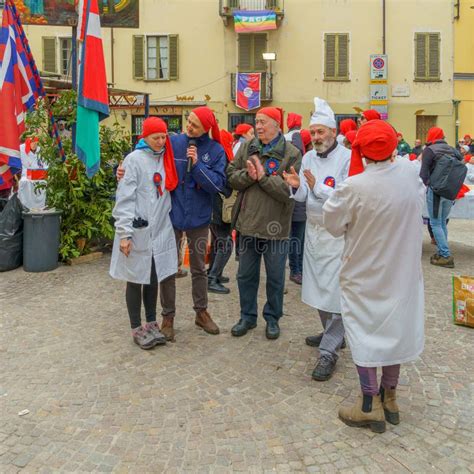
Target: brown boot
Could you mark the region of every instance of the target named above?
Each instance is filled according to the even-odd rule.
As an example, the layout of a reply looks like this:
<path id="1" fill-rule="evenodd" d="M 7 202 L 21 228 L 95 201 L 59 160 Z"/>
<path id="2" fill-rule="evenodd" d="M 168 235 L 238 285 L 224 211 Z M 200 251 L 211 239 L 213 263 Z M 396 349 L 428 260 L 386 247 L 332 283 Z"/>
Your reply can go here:
<path id="1" fill-rule="evenodd" d="M 382 385 L 380 388 L 380 395 L 384 411 L 386 421 L 397 426 L 400 422 L 399 411 L 398 405 L 396 401 L 396 389 L 385 389 Z"/>
<path id="2" fill-rule="evenodd" d="M 433 265 L 439 266 L 447 268 L 454 268 L 454 260 L 452 256 L 446 257 L 439 256 L 437 259 L 430 260 L 430 263 Z"/>
<path id="3" fill-rule="evenodd" d="M 166 340 L 171 342 L 175 342 L 175 334 L 173 324 L 174 326 L 174 314 L 171 315 L 163 316 L 161 328 L 161 333 L 165 336 Z"/>
<path id="4" fill-rule="evenodd" d="M 354 406 L 350 407 L 341 407 L 339 410 L 339 417 L 346 425 L 353 427 L 370 427 L 371 431 L 378 433 L 383 433 L 386 429 L 385 419 L 381 400 L 379 395 L 373 397 L 366 395 L 360 395 Z"/>
<path id="5" fill-rule="evenodd" d="M 220 331 L 218 326 L 214 322 L 206 309 L 203 309 L 196 312 L 195 324 L 200 327 L 206 332 L 214 335 L 219 334 Z"/>

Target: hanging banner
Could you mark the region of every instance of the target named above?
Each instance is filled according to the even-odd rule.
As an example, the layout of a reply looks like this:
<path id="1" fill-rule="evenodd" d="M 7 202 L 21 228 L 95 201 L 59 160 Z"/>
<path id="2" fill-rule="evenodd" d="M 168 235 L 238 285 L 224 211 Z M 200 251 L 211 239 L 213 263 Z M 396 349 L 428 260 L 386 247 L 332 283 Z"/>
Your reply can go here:
<path id="1" fill-rule="evenodd" d="M 258 11 L 234 11 L 234 27 L 236 33 L 243 33 L 258 32 L 277 29 L 276 18 L 276 12 L 269 10 L 262 10 Z"/>
<path id="2" fill-rule="evenodd" d="M 237 73 L 236 86 L 236 106 L 247 111 L 260 107 L 261 103 L 261 73 Z"/>

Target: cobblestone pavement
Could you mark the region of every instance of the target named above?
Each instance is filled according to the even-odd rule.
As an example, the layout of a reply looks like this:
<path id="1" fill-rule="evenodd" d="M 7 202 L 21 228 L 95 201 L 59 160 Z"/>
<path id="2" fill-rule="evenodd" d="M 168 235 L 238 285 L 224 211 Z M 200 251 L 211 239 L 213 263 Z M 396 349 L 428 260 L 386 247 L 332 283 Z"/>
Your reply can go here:
<path id="1" fill-rule="evenodd" d="M 358 393 L 357 375 L 347 348 L 341 355 L 335 376 L 325 384 L 312 381 L 310 376 L 316 360 L 316 350 L 304 345 L 304 337 L 321 329 L 315 311 L 300 303 L 300 288 L 289 281 L 280 340 L 266 341 L 263 322 L 244 338 L 231 338 L 230 329 L 238 318 L 239 305 L 235 281 L 230 282 L 231 295 L 223 296 L 210 295 L 210 310 L 223 331 L 219 336 L 209 336 L 194 325 L 190 294 L 190 277 L 178 281 L 177 342 L 145 353 L 132 343 L 124 301 L 124 285 L 108 278 L 108 256 L 99 261 L 40 274 L 26 273 L 20 269 L 0 275 L 0 409 L 0 472 L 112 471 L 123 472 L 382 472 L 474 472 L 474 329 L 454 326 L 451 320 L 451 275 L 474 273 L 473 222 L 453 221 L 449 224 L 456 267 L 453 271 L 428 265 L 433 248 L 426 240 L 423 257 L 426 285 L 426 349 L 419 361 L 403 366 L 399 393 L 402 423 L 380 435 L 346 426 L 337 419 L 338 405 L 351 402 Z M 233 277 L 237 266 L 233 260 L 226 271 Z M 30 410 L 25 416 L 18 416 L 22 410 Z"/>

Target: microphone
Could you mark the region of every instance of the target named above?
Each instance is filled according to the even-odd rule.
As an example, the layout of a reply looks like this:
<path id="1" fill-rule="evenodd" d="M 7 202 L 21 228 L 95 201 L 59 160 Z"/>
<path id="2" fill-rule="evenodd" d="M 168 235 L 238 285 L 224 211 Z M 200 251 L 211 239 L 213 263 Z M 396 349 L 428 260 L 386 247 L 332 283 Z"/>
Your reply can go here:
<path id="1" fill-rule="evenodd" d="M 197 143 L 195 139 L 191 138 L 188 142 L 188 149 L 193 146 L 196 147 L 197 147 Z M 192 168 L 193 162 L 191 157 L 188 158 L 187 172 L 190 173 Z"/>

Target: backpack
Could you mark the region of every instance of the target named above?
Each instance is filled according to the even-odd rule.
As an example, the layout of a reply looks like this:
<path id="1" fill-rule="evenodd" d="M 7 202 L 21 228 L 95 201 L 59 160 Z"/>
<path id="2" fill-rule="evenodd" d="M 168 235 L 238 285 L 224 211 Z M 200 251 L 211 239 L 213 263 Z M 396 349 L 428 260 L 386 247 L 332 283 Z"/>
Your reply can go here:
<path id="1" fill-rule="evenodd" d="M 454 201 L 458 193 L 462 186 L 467 173 L 467 168 L 463 162 L 458 160 L 455 155 L 443 154 L 436 161 L 435 167 L 430 176 L 430 186 L 435 194 L 441 197 Z"/>

